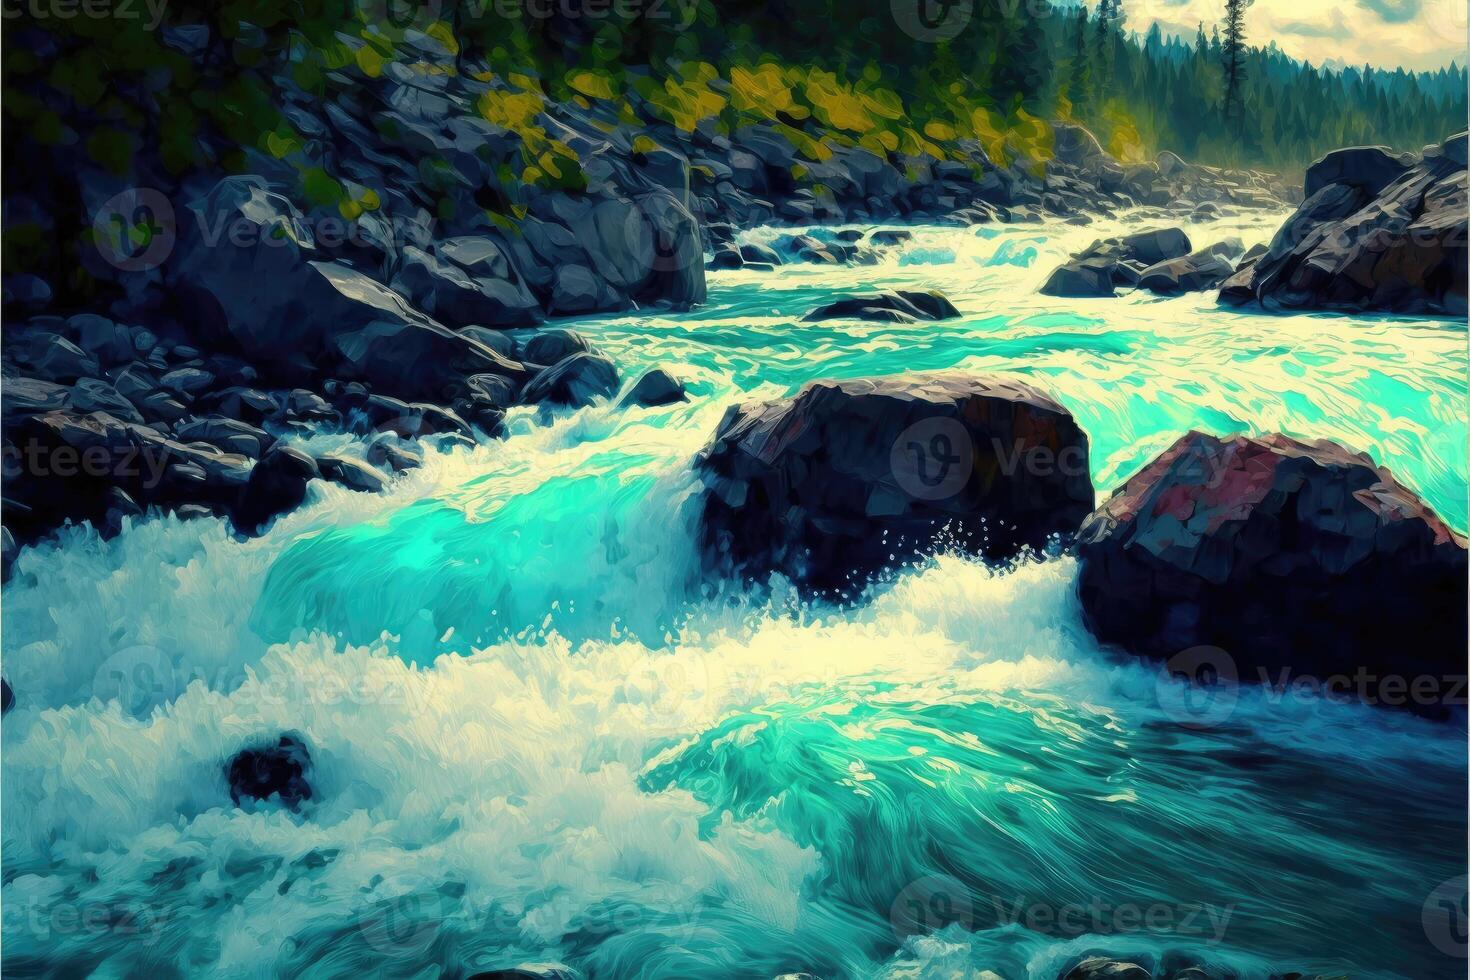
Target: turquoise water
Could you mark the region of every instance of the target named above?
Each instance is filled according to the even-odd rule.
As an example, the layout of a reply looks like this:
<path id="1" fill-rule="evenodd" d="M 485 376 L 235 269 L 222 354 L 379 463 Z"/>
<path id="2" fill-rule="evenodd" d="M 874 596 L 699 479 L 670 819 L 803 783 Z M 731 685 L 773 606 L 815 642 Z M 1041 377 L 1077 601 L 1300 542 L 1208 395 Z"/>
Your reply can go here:
<path id="1" fill-rule="evenodd" d="M 787 393 L 808 380 L 951 368 L 1024 377 L 1054 393 L 1090 434 L 1094 483 L 1111 489 L 1189 428 L 1326 436 L 1370 452 L 1460 529 L 1467 527 L 1465 325 L 1403 319 L 1254 315 L 1216 309 L 1208 297 L 1056 300 L 1034 290 L 1059 259 L 1107 229 L 1046 226 L 922 230 L 879 267 L 714 273 L 706 308 L 577 322 L 631 377 L 662 364 L 687 378 L 693 400 L 660 410 L 596 408 L 547 420 L 522 412 L 505 441 L 437 454 L 378 497 L 320 485 L 311 504 L 256 541 L 234 542 L 215 521 L 151 520 L 106 543 L 81 528 L 24 555 L 4 596 L 4 667 L 21 700 L 4 722 L 4 943 L 7 975 L 453 976 L 525 962 L 564 961 L 591 977 L 766 977 L 805 969 L 822 977 L 1053 977 L 1067 959 L 1092 948 L 1163 962 L 1180 955 L 1253 977 L 1288 968 L 1365 977 L 1461 977 L 1466 966 L 1434 917 L 1440 885 L 1465 871 L 1465 727 L 1249 690 L 1208 728 L 1180 714 L 1177 688 L 1154 668 L 1099 650 L 1081 627 L 1066 557 L 999 572 L 951 555 L 902 574 L 850 609 L 804 606 L 778 584 L 755 595 L 703 579 L 691 541 L 696 484 L 688 465 L 732 401 Z M 315 801 L 301 814 L 233 809 L 220 765 L 246 741 L 292 728 L 313 748 Z M 836 292 L 885 286 L 942 288 L 964 314 L 960 321 L 915 325 L 799 322 Z M 1268 239 L 1279 214 L 1189 227 L 1197 242 Z M 353 450 L 350 438 L 320 433 L 308 445 Z"/>

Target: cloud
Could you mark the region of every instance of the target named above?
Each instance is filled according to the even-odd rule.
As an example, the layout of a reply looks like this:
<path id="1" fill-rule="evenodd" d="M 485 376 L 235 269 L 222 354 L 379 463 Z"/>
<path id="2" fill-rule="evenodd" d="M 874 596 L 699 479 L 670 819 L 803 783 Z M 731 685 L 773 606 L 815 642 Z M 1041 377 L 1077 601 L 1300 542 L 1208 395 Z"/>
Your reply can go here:
<path id="1" fill-rule="evenodd" d="M 1309 38 L 1321 38 L 1342 41 L 1352 38 L 1354 34 L 1347 24 L 1340 10 L 1333 10 L 1331 14 L 1331 24 L 1325 24 L 1321 21 L 1295 21 L 1279 22 L 1276 26 L 1277 32 Z M 1359 0 L 1359 2 L 1383 2 L 1383 0 Z"/>
<path id="2" fill-rule="evenodd" d="M 1415 18 L 1419 15 L 1422 5 L 1421 0 L 1355 0 L 1360 7 L 1373 11 L 1386 23 L 1397 24 L 1405 23 Z"/>

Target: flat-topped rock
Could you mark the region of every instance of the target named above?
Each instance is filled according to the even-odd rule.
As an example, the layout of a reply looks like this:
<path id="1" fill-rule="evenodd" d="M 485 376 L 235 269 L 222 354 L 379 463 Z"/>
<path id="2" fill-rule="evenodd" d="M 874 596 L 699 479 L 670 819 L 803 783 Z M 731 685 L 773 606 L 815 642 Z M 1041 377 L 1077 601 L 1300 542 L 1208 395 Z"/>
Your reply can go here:
<path id="1" fill-rule="evenodd" d="M 1026 548 L 1041 549 L 1055 536 L 1071 535 L 1091 508 L 1093 493 L 1088 466 L 1088 440 L 1068 411 L 1039 389 L 1012 379 L 943 373 L 808 383 L 795 397 L 731 407 L 695 466 L 705 485 L 701 536 L 707 562 L 715 572 L 759 579 L 776 570 L 810 591 L 840 590 L 862 582 L 873 573 L 930 553 L 939 545 L 1002 560 Z"/>

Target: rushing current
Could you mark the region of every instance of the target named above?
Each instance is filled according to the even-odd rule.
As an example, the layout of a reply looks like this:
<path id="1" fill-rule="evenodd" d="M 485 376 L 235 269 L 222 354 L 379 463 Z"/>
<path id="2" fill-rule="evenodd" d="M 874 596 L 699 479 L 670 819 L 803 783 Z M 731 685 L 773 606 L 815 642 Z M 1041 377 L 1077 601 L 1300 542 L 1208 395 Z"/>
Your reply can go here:
<path id="1" fill-rule="evenodd" d="M 1464 870 L 1467 775 L 1463 723 L 1247 687 L 1202 726 L 1159 668 L 1098 647 L 1081 625 L 1067 556 L 1000 569 L 944 552 L 841 607 L 803 604 L 777 581 L 748 592 L 704 578 L 695 544 L 695 455 L 736 400 L 786 395 L 808 380 L 948 369 L 1021 377 L 1053 393 L 1090 435 L 1094 483 L 1104 495 L 1189 428 L 1327 437 L 1372 454 L 1461 531 L 1466 527 L 1466 340 L 1463 322 L 1326 315 L 1277 316 L 1217 309 L 1212 294 L 1066 301 L 1035 292 L 1064 256 L 1122 225 L 923 227 L 875 267 L 713 272 L 704 308 L 573 321 L 632 378 L 659 364 L 685 377 L 692 400 L 662 409 L 598 407 L 552 417 L 517 409 L 507 439 L 433 452 L 379 496 L 315 483 L 309 503 L 257 540 L 238 541 L 221 521 L 152 518 L 105 542 L 85 526 L 22 554 L 4 596 L 4 672 L 19 700 L 3 722 L 4 955 L 9 976 L 454 977 L 521 964 L 561 962 L 592 978 L 955 977 L 1050 978 L 1085 949 L 1124 954 L 1154 965 L 1187 958 L 1251 978 L 1287 969 L 1373 978 L 1464 975 L 1428 912 Z M 299 810 L 232 804 L 223 766 L 238 749 L 292 731 L 311 748 L 313 798 Z M 801 321 L 837 293 L 895 286 L 943 289 L 963 319 L 912 325 Z M 1186 225 L 1197 246 L 1228 237 L 1267 241 L 1281 214 Z M 291 436 L 313 450 L 355 450 L 354 437 L 326 432 Z"/>

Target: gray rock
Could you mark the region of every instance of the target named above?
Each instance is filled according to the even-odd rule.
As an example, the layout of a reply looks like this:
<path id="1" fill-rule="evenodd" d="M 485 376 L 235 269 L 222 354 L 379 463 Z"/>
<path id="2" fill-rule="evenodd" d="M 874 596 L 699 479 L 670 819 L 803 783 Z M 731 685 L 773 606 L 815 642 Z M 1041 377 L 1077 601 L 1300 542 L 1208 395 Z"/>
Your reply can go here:
<path id="1" fill-rule="evenodd" d="M 67 400 L 72 409 L 82 414 L 98 411 L 105 412 L 123 421 L 141 423 L 145 421 L 138 409 L 113 386 L 99 379 L 85 378 L 80 380 L 72 387 Z"/>
<path id="2" fill-rule="evenodd" d="M 1216 288 L 1234 273 L 1234 265 L 1219 252 L 1206 249 L 1184 257 L 1170 260 L 1150 266 L 1140 274 L 1137 287 L 1162 295 L 1171 295 Z"/>
<path id="3" fill-rule="evenodd" d="M 263 430 L 238 419 L 211 416 L 182 422 L 175 427 L 175 434 L 181 441 L 208 443 L 226 452 L 235 453 L 257 460 L 276 443 L 275 438 Z"/>
<path id="4" fill-rule="evenodd" d="M 101 370 L 97 359 L 60 335 L 44 331 L 37 331 L 22 339 L 21 357 L 35 375 L 54 382 L 71 383 L 85 377 L 95 377 Z"/>
<path id="5" fill-rule="evenodd" d="M 386 484 L 386 479 L 378 470 L 364 462 L 348 457 L 333 455 L 322 455 L 316 461 L 323 478 L 358 492 L 380 492 Z"/>
<path id="6" fill-rule="evenodd" d="M 1059 978 L 1059 980 L 1153 980 L 1148 970 L 1134 963 L 1105 957 L 1090 957 L 1083 960 Z"/>
<path id="7" fill-rule="evenodd" d="M 392 284 L 393 289 L 403 295 L 419 309 L 450 327 L 481 326 L 513 327 L 535 325 L 543 320 L 539 303 L 519 279 L 476 277 L 460 266 L 429 254 L 413 246 L 406 246 L 402 253 L 401 264 Z M 477 261 L 480 266 L 494 268 L 496 262 L 485 255 L 485 249 L 473 250 L 461 240 L 452 252 Z"/>
<path id="8" fill-rule="evenodd" d="M 1377 196 L 1383 189 L 1403 175 L 1416 162 L 1413 154 L 1392 152 L 1386 147 L 1350 147 L 1331 151 L 1315 162 L 1307 169 L 1304 181 L 1304 194 L 1309 198 L 1330 184 L 1341 184 L 1357 188 L 1370 197 Z"/>
<path id="9" fill-rule="evenodd" d="M 575 354 L 545 369 L 528 383 L 519 396 L 524 404 L 548 404 L 578 407 L 587 405 L 597 398 L 610 398 L 616 394 L 619 382 L 616 368 L 611 360 L 602 355 L 584 351 Z"/>
<path id="10" fill-rule="evenodd" d="M 620 404 L 656 407 L 686 401 L 688 397 L 683 383 L 663 368 L 654 368 L 643 375 L 630 391 L 623 398 Z"/>
<path id="11" fill-rule="evenodd" d="M 386 467 L 394 472 L 400 472 L 421 466 L 423 458 L 421 452 L 392 432 L 384 432 L 372 439 L 366 447 L 365 456 L 367 462 L 376 467 Z"/>
<path id="12" fill-rule="evenodd" d="M 1118 263 L 1114 260 L 1103 258 L 1072 260 L 1054 270 L 1040 289 L 1041 294 L 1062 297 L 1110 297 L 1115 295 L 1114 280 L 1114 270 Z"/>
<path id="13" fill-rule="evenodd" d="M 1439 313 L 1463 318 L 1467 309 L 1467 211 L 1466 170 L 1451 154 L 1439 153 L 1413 162 L 1394 177 L 1403 159 L 1379 152 L 1358 149 L 1339 157 L 1330 154 L 1316 165 L 1317 177 L 1308 185 L 1315 189 L 1278 231 L 1266 253 L 1228 279 L 1221 287 L 1219 301 L 1235 305 L 1258 302 L 1268 309 L 1372 310 L 1407 313 Z"/>
<path id="14" fill-rule="evenodd" d="M 592 346 L 583 335 L 574 330 L 555 328 L 540 331 L 528 338 L 523 346 L 523 356 L 527 362 L 539 365 L 549 365 L 554 364 L 575 353 L 593 350 Z"/>
<path id="15" fill-rule="evenodd" d="M 936 291 L 899 290 L 891 293 L 859 295 L 842 298 L 814 310 L 803 319 L 808 323 L 837 318 L 849 318 L 893 322 L 936 321 L 957 317 L 961 314 L 946 297 Z"/>

